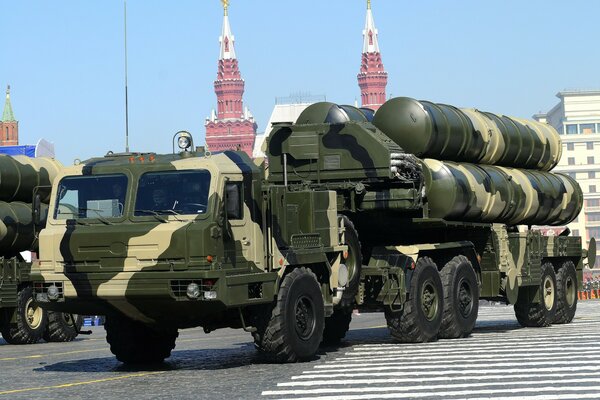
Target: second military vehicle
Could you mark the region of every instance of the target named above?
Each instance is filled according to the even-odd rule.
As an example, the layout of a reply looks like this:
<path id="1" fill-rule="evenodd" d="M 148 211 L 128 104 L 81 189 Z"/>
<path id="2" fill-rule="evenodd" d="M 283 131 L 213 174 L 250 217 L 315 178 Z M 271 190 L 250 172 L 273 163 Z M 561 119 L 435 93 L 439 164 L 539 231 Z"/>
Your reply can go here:
<path id="1" fill-rule="evenodd" d="M 32 221 L 32 199 L 36 192 L 41 203 L 37 205 L 40 222 L 39 226 L 43 226 L 47 213 L 47 208 L 52 180 L 56 177 L 62 165 L 53 159 L 0 155 L 0 332 L 4 340 L 11 344 L 29 344 L 37 342 L 42 338 L 47 341 L 70 341 L 76 337 L 82 321 L 81 317 L 45 310 L 38 306 L 34 299 L 30 275 L 31 267 L 31 260 L 25 258 L 23 253 L 37 250 L 37 233 Z"/>
<path id="2" fill-rule="evenodd" d="M 127 363 L 159 362 L 170 356 L 180 329 L 201 325 L 207 333 L 221 327 L 241 328 L 252 333 L 257 349 L 281 363 L 313 358 L 321 343 L 337 343 L 348 330 L 353 308 L 383 310 L 393 337 L 403 341 L 417 342 L 469 336 L 475 324 L 479 299 L 502 300 L 515 305 L 516 318 L 527 327 L 571 322 L 575 314 L 584 260 L 594 258 L 581 249 L 581 238 L 564 234 L 547 238 L 529 227 L 536 224 L 563 225 L 576 217 L 582 207 L 582 191 L 569 176 L 547 172 L 560 158 L 560 138 L 550 127 L 538 123 L 402 98 L 388 101 L 376 114 L 348 106 L 320 102 L 307 108 L 294 124 L 276 124 L 267 141 L 267 162 L 257 166 L 244 152 L 228 151 L 213 155 L 193 147 L 190 135 L 182 131 L 176 139 L 182 152 L 164 155 L 149 153 L 108 154 L 68 168 L 54 182 L 47 225 L 40 235 L 40 260 L 36 266 L 34 291 L 41 305 L 49 310 L 88 314 L 106 314 L 107 341 L 118 359 Z"/>

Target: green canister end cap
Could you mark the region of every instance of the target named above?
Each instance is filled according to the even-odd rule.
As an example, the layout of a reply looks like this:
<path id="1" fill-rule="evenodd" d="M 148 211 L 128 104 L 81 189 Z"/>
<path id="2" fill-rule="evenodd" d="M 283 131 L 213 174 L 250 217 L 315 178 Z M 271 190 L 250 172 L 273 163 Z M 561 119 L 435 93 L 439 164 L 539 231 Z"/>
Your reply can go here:
<path id="1" fill-rule="evenodd" d="M 420 102 L 414 99 L 406 97 L 398 97 L 386 101 L 377 111 L 373 119 L 373 124 L 392 140 L 406 151 L 418 156 L 426 154 L 432 132 L 432 126 L 430 117 Z"/>

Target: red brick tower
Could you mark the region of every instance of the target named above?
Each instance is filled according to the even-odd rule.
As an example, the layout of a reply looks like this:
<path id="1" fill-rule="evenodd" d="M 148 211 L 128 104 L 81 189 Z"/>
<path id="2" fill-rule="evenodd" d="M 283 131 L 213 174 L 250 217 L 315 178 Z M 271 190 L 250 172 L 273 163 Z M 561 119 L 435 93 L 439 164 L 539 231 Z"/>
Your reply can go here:
<path id="1" fill-rule="evenodd" d="M 2 118 L 0 121 L 0 146 L 11 146 L 18 145 L 18 121 L 14 117 L 14 116 L 10 99 L 10 85 L 8 85 L 6 91 L 6 98 Z"/>
<path id="2" fill-rule="evenodd" d="M 234 47 L 234 38 L 230 28 L 228 16 L 228 6 L 229 0 L 222 0 L 224 8 L 224 16 L 222 33 L 219 39 L 220 45 L 220 57 L 218 63 L 217 78 L 214 83 L 215 91 L 217 98 L 217 112 L 213 109 L 210 117 L 206 119 L 205 125 L 206 129 L 206 141 L 209 151 L 216 152 L 232 149 L 241 149 L 251 157 L 256 135 L 257 125 L 248 109 L 243 107 L 242 97 L 244 92 L 244 82 L 240 73 Z"/>
<path id="3" fill-rule="evenodd" d="M 378 43 L 378 32 L 375 26 L 371 8 L 371 1 L 367 0 L 367 9 L 365 29 L 363 31 L 363 47 L 360 71 L 357 77 L 359 86 L 361 91 L 361 102 L 362 106 L 376 110 L 385 102 L 386 98 L 387 73 L 384 69 Z"/>

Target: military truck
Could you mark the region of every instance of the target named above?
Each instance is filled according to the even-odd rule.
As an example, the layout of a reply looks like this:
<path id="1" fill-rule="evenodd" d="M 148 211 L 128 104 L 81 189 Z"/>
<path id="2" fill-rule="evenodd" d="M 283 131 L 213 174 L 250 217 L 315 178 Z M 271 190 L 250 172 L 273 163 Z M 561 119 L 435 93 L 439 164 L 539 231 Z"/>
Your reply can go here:
<path id="1" fill-rule="evenodd" d="M 548 172 L 560 159 L 560 138 L 552 128 L 538 123 L 402 98 L 385 103 L 377 113 L 331 103 L 316 103 L 305 110 L 294 124 L 277 124 L 269 135 L 264 162 L 254 162 L 243 152 L 229 150 L 215 155 L 194 146 L 191 134 L 180 131 L 174 138 L 181 151 L 161 155 L 152 153 L 107 154 L 64 169 L 53 185 L 47 224 L 40 234 L 40 258 L 34 274 L 36 298 L 45 309 L 61 312 L 106 315 L 107 342 L 118 360 L 127 363 L 157 363 L 170 356 L 180 329 L 201 326 L 207 333 L 222 327 L 241 328 L 251 333 L 258 350 L 277 362 L 292 362 L 312 359 L 321 343 L 339 343 L 349 328 L 353 308 L 384 311 L 392 335 L 401 341 L 419 342 L 468 336 L 474 328 L 480 299 L 501 300 L 514 305 L 518 321 L 528 327 L 570 322 L 575 314 L 584 261 L 593 264 L 594 251 L 582 250 L 580 236 L 542 236 L 532 225 L 564 225 L 577 216 L 582 206 L 582 191 L 571 177 Z"/>
<path id="2" fill-rule="evenodd" d="M 41 203 L 37 206 L 42 227 L 46 218 L 51 182 L 62 166 L 59 162 L 48 158 L 31 158 L 24 156 L 14 156 L 0 155 L 0 332 L 5 341 L 11 344 L 29 344 L 37 342 L 42 338 L 47 341 L 69 341 L 74 339 L 81 324 L 81 317 L 44 310 L 38 306 L 34 300 L 32 284 L 30 276 L 31 266 L 31 251 L 37 251 L 37 233 L 32 223 L 32 214 L 33 208 L 31 202 L 36 192 Z"/>

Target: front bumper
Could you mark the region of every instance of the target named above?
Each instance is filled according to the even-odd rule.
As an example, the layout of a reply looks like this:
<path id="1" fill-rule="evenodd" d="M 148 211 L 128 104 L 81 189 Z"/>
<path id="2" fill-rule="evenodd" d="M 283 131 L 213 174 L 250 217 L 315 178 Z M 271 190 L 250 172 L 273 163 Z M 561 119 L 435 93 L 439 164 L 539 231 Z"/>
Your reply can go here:
<path id="1" fill-rule="evenodd" d="M 36 299 L 44 308 L 57 311 L 84 314 L 106 314 L 116 310 L 140 320 L 141 315 L 155 319 L 165 315 L 187 313 L 208 316 L 212 313 L 227 309 L 272 302 L 275 297 L 276 272 L 247 273 L 243 274 L 222 270 L 220 271 L 144 272 L 98 273 L 71 273 L 67 275 L 54 273 L 42 273 L 34 282 L 34 292 Z M 200 289 L 201 295 L 196 299 L 188 298 L 187 288 L 190 283 L 196 283 Z M 48 289 L 53 286 L 57 289 L 58 295 L 48 297 Z M 204 294 L 211 291 L 210 298 Z"/>

